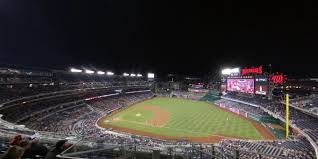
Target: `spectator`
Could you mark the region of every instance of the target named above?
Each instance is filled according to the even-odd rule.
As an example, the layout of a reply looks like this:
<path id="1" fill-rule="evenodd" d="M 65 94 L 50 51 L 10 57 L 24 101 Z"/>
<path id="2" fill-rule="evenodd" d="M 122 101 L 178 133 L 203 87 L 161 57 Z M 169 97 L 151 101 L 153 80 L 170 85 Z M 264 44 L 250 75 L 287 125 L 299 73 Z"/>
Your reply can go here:
<path id="1" fill-rule="evenodd" d="M 7 152 L 2 158 L 3 159 L 20 159 L 22 156 L 24 152 L 24 149 L 22 147 L 15 145 L 11 147 L 10 147 Z"/>
<path id="2" fill-rule="evenodd" d="M 32 142 L 31 140 L 30 147 L 27 149 L 26 149 L 23 155 L 23 158 L 37 158 L 37 156 L 42 156 L 42 157 L 46 156 L 47 152 L 48 154 L 48 150 L 44 145 L 40 144 L 39 144 L 38 140 L 33 140 Z"/>
<path id="3" fill-rule="evenodd" d="M 61 153 L 65 150 L 71 145 L 67 144 L 67 140 L 60 140 L 56 143 L 55 148 L 48 152 L 45 158 L 46 159 L 54 159 L 58 158 L 56 156 Z"/>
<path id="4" fill-rule="evenodd" d="M 19 146 L 25 150 L 29 149 L 30 145 L 28 141 L 21 141 L 19 145 Z"/>
<path id="5" fill-rule="evenodd" d="M 16 135 L 10 143 L 10 145 L 14 146 L 15 145 L 19 145 L 22 140 L 22 136 L 19 134 L 17 135 Z"/>

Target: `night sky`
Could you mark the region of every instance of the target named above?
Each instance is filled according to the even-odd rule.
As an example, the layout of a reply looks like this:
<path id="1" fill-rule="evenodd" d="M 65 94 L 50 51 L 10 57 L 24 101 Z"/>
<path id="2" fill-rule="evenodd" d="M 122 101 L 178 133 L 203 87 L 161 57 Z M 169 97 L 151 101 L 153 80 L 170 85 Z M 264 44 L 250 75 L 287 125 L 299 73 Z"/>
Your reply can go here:
<path id="1" fill-rule="evenodd" d="M 186 1 L 162 0 L 157 1 L 147 0 L 142 1 L 134 0 L 110 0 L 96 1 L 40 0 L 36 1 L 28 0 L 0 0 L 0 63 L 5 63 L 40 67 L 64 69 L 70 66 L 78 66 L 82 65 L 110 69 L 116 72 L 128 71 L 141 72 L 151 71 L 159 73 L 178 73 L 194 75 L 212 74 L 222 68 L 232 66 L 255 66 L 272 64 L 273 70 L 283 72 L 292 76 L 313 77 L 318 77 L 317 65 L 318 41 L 318 35 L 317 31 L 318 17 L 314 5 L 306 1 L 299 1 L 294 4 L 290 1 L 286 3 L 275 1 L 254 1 L 250 2 L 240 1 L 214 1 L 210 0 L 202 1 L 197 0 L 190 2 Z"/>

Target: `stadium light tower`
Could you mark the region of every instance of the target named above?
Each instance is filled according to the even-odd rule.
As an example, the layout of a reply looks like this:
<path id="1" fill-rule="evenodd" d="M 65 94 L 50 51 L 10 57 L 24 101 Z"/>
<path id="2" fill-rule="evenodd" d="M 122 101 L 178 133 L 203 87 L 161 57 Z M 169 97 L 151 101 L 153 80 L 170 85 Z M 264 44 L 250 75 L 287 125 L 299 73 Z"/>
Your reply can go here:
<path id="1" fill-rule="evenodd" d="M 91 70 L 90 70 L 86 69 L 85 72 L 87 74 L 92 74 L 96 72 Z"/>
<path id="2" fill-rule="evenodd" d="M 224 69 L 221 71 L 222 75 L 230 75 L 231 71 L 231 69 L 227 68 L 228 69 Z"/>
<path id="3" fill-rule="evenodd" d="M 148 73 L 147 75 L 148 79 L 153 79 L 155 76 L 155 74 L 153 73 Z"/>
<path id="4" fill-rule="evenodd" d="M 137 74 L 137 77 L 142 77 L 142 74 Z"/>
<path id="5" fill-rule="evenodd" d="M 133 73 L 130 74 L 131 77 L 135 77 L 137 75 Z"/>
<path id="6" fill-rule="evenodd" d="M 240 73 L 240 69 L 238 68 L 227 68 L 225 69 L 224 69 L 221 71 L 222 75 L 230 75 L 234 73 L 237 73 L 235 74 Z"/>
<path id="7" fill-rule="evenodd" d="M 97 74 L 102 75 L 104 75 L 106 73 L 102 71 L 97 71 Z"/>
<path id="8" fill-rule="evenodd" d="M 106 73 L 109 77 L 110 76 L 114 75 L 114 73 L 109 71 Z"/>
<path id="9" fill-rule="evenodd" d="M 127 73 L 123 73 L 123 77 L 124 75 L 125 77 L 130 75 Z"/>
<path id="10" fill-rule="evenodd" d="M 240 73 L 240 68 L 233 68 L 232 70 L 231 68 L 231 73 Z"/>
<path id="11" fill-rule="evenodd" d="M 83 72 L 81 71 L 83 70 L 73 68 L 72 69 L 71 67 L 70 72 L 77 73 Z"/>

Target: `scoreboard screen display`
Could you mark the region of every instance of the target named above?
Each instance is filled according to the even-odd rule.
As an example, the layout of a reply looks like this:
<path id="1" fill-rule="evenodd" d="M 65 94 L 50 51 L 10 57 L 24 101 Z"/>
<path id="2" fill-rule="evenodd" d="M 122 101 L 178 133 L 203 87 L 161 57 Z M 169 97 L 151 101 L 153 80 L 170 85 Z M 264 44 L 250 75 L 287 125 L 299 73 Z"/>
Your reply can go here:
<path id="1" fill-rule="evenodd" d="M 232 91 L 244 93 L 254 94 L 254 79 L 227 79 L 227 91 Z"/>
<path id="2" fill-rule="evenodd" d="M 255 90 L 255 94 L 263 95 L 267 95 L 268 90 L 268 86 L 266 85 L 256 85 Z"/>
<path id="3" fill-rule="evenodd" d="M 262 95 L 267 95 L 268 93 L 268 77 L 266 76 L 256 76 L 255 79 L 255 94 Z"/>

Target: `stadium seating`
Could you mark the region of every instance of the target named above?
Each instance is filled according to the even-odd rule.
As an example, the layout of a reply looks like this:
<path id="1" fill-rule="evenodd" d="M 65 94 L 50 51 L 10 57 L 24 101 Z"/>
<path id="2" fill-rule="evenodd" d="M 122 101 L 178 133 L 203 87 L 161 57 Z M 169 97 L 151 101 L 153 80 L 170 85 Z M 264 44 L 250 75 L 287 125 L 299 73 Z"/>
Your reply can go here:
<path id="1" fill-rule="evenodd" d="M 104 148 L 110 145 L 119 145 L 129 152 L 144 152 L 149 154 L 156 147 L 161 149 L 161 154 L 168 155 L 170 147 L 175 155 L 183 157 L 209 159 L 213 153 L 222 158 L 233 158 L 236 151 L 240 158 L 279 158 L 311 159 L 315 156 L 314 151 L 310 143 L 302 135 L 294 136 L 287 140 L 270 141 L 224 140 L 217 144 L 196 144 L 185 141 L 167 141 L 119 132 L 109 129 L 101 129 L 95 126 L 97 119 L 110 114 L 114 111 L 119 110 L 136 103 L 153 97 L 153 93 L 149 91 L 149 82 L 141 79 L 115 76 L 102 78 L 98 76 L 78 75 L 67 73 L 60 73 L 56 74 L 50 71 L 36 71 L 32 73 L 27 70 L 18 70 L 6 69 L 0 76 L 5 77 L 0 79 L 0 114 L 2 114 L 0 125 L 0 136 L 11 136 L 0 140 L 0 157 L 11 147 L 8 140 L 17 134 L 22 134 L 24 139 L 28 139 L 34 132 L 39 132 L 42 136 L 39 142 L 49 149 L 54 148 L 54 143 L 60 139 L 71 138 L 80 143 L 76 143 L 77 151 Z M 291 108 L 290 113 L 291 122 L 303 131 L 318 144 L 318 119 L 297 109 Z M 256 96 L 251 96 L 235 93 L 228 93 L 224 97 L 258 105 L 271 111 L 281 118 L 285 116 L 284 106 L 279 99 L 270 100 Z M 205 96 L 205 93 L 196 93 L 184 91 L 174 91 L 158 90 L 156 96 L 174 97 L 215 102 L 213 96 Z M 216 100 L 216 104 L 228 109 L 236 109 L 259 116 L 267 114 L 263 109 L 224 99 Z M 313 96 L 291 100 L 291 104 L 314 112 L 318 101 L 318 96 Z M 98 151 L 93 153 L 84 153 L 76 157 L 97 158 L 116 158 L 121 153 L 112 150 Z M 12 78 L 13 74 L 22 78 Z M 57 74 L 60 79 L 55 79 Z M 44 158 L 43 155 L 37 158 Z M 25 126 L 20 128 L 21 124 Z"/>
<path id="2" fill-rule="evenodd" d="M 318 95 L 314 94 L 312 94 L 308 96 L 304 96 L 294 99 L 290 100 L 290 104 L 297 107 L 307 110 L 311 112 L 316 115 L 318 115 Z"/>
<path id="3" fill-rule="evenodd" d="M 22 105 L 26 108 L 24 110 L 18 109 L 19 105 L 12 107 L 7 107 L 1 111 L 5 119 L 9 121 L 14 122 L 25 125 L 29 128 L 41 131 L 47 131 L 52 132 L 63 133 L 66 135 L 77 134 L 72 132 L 74 123 L 77 127 L 82 124 L 75 123 L 84 116 L 93 117 L 95 119 L 104 115 L 108 114 L 113 111 L 130 105 L 137 102 L 150 98 L 153 95 L 150 93 L 141 93 L 122 95 L 111 97 L 106 97 L 101 99 L 91 100 L 90 101 L 80 100 L 89 97 L 100 95 L 101 92 L 91 92 L 87 94 L 78 94 L 69 96 L 65 95 L 62 97 L 55 98 L 48 100 L 44 100 L 38 101 L 29 105 Z M 92 129 L 96 129 L 95 124 L 91 124 Z M 93 116 L 98 112 L 103 112 L 97 116 Z M 89 118 L 83 118 L 85 119 L 89 121 Z M 83 129 L 87 129 L 84 126 Z"/>
<path id="4" fill-rule="evenodd" d="M 309 142 L 302 138 L 298 139 L 292 140 L 279 141 L 269 142 L 261 141 L 263 142 L 253 142 L 237 140 L 238 141 L 232 140 L 224 140 L 218 145 L 224 148 L 228 148 L 229 150 L 234 149 L 240 149 L 243 153 L 239 154 L 241 158 L 254 158 L 259 156 L 255 154 L 262 154 L 265 156 L 271 156 L 274 158 L 278 157 L 293 158 L 298 159 L 309 158 L 307 159 L 313 158 L 313 149 L 310 144 Z"/>

